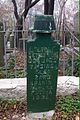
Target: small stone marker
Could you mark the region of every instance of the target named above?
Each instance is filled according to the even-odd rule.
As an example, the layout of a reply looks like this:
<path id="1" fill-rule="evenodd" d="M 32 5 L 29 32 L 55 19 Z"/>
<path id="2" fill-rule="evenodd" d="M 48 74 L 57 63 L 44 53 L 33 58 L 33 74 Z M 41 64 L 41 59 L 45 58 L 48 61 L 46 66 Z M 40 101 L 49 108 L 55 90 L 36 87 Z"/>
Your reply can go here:
<path id="1" fill-rule="evenodd" d="M 27 51 L 27 112 L 31 114 L 28 115 L 36 118 L 41 118 L 43 115 L 48 116 L 52 116 L 52 115 L 54 112 L 56 97 L 57 78 L 58 74 L 58 70 L 59 56 L 59 52 L 60 46 L 58 42 L 53 38 L 51 38 L 51 34 L 54 30 L 55 32 L 55 27 L 54 20 L 53 16 L 36 16 L 34 25 L 34 29 L 35 30 L 31 31 L 36 33 L 36 37 L 31 40 L 31 39 L 27 41 L 26 45 Z"/>

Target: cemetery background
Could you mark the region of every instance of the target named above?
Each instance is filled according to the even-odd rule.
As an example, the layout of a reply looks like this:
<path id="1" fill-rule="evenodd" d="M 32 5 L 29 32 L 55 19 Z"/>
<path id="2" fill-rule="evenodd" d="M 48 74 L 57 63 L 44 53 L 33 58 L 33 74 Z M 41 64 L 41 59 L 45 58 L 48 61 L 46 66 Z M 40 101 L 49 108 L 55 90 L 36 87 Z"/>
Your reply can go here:
<path id="1" fill-rule="evenodd" d="M 24 28 L 22 32 L 23 32 L 23 51 L 19 49 L 15 48 L 16 43 L 15 40 L 15 35 L 13 35 L 13 33 L 17 34 L 18 31 L 14 30 L 15 23 L 15 19 L 13 19 L 13 23 L 10 27 L 10 20 L 9 23 L 4 20 L 3 21 L 3 29 L 0 33 L 5 33 L 4 38 L 4 42 L 1 44 L 4 44 L 5 48 L 3 53 L 4 57 L 0 57 L 1 58 L 5 60 L 3 61 L 2 59 L 4 66 L 3 68 L 2 64 L 1 62 L 0 73 L 0 78 L 22 78 L 26 76 L 26 68 L 25 47 L 25 43 L 24 38 L 25 40 L 25 36 L 26 32 L 28 35 L 28 28 L 27 24 L 31 24 L 26 20 L 26 22 L 25 24 L 23 19 L 23 28 Z M 78 72 L 78 66 L 77 62 L 79 60 L 75 58 L 78 58 L 78 50 L 79 52 L 78 41 L 79 41 L 75 35 L 72 30 L 64 23 L 66 21 L 63 21 L 62 31 L 60 33 L 61 37 L 63 41 L 61 41 L 61 52 L 60 57 L 59 72 L 59 76 L 66 75 L 66 76 L 70 75 L 74 76 L 73 75 L 78 77 L 79 73 Z M 21 115 L 24 119 L 25 113 L 25 98 L 22 97 L 21 100 L 22 103 L 19 104 L 19 101 L 18 104 L 19 105 L 22 105 L 23 103 L 23 106 L 19 106 L 22 107 L 22 108 L 19 109 L 23 109 L 23 113 L 22 111 L 18 111 L 18 107 L 15 100 L 9 101 L 8 105 L 6 106 L 11 105 L 11 106 L 14 112 L 15 116 L 18 120 L 18 116 L 16 116 L 16 113 L 21 113 Z M 74 98 L 72 102 L 74 103 L 74 100 L 78 100 L 79 98 L 74 93 Z M 32 19 L 32 25 L 34 20 L 33 16 L 30 15 L 30 23 Z M 68 40 L 66 37 L 70 37 L 69 38 L 68 44 L 66 44 L 65 39 L 62 38 L 66 38 Z M 59 115 L 56 116 L 63 116 L 61 112 L 60 114 L 58 110 L 57 112 L 55 113 Z M 69 36 L 66 36 L 66 33 L 65 34 L 63 34 L 64 32 L 65 28 L 66 30 L 67 33 L 68 32 Z M 3 118 L 7 119 L 6 116 L 7 113 L 5 113 L 5 115 L 1 117 L 5 117 Z M 28 39 L 33 36 L 29 35 L 29 38 L 26 39 Z M 65 114 L 64 117 L 65 117 L 69 116 Z M 67 99 L 72 100 L 70 97 Z M 12 90 L 10 90 L 10 91 L 12 95 Z M 64 109 L 66 107 L 64 107 L 60 109 Z M 75 110 L 74 112 L 73 111 L 75 117 Z M 75 107 L 76 105 L 78 103 L 75 103 Z M 12 82 L 9 85 L 14 83 Z M 24 90 L 23 89 L 24 94 L 25 94 Z M 20 88 L 17 89 L 21 90 Z M 63 35 L 64 35 L 65 36 L 61 36 Z M 11 41 L 13 40 L 14 42 Z M 75 68 L 76 65 L 76 70 Z M 13 91 L 15 94 L 14 90 Z M 64 100 L 65 102 L 65 97 Z M 55 19 L 57 19 L 56 17 Z M 21 87 L 23 88 L 23 86 Z M 68 87 L 70 87 L 69 85 Z M 31 15 L 31 12 L 30 13 Z M 7 29 L 8 28 L 10 29 Z M 7 64 L 4 64 L 5 63 Z M 5 93 L 5 90 L 4 91 Z M 11 101 L 11 104 L 10 103 Z M 3 105 L 4 107 L 4 104 Z M 10 116 L 9 117 L 10 119 Z"/>

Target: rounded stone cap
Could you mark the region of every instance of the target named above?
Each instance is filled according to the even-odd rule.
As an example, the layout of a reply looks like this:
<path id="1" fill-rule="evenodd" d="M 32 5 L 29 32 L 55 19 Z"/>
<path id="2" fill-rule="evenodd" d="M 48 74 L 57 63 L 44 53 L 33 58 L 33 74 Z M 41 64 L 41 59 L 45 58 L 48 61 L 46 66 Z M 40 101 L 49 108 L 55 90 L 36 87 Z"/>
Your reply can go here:
<path id="1" fill-rule="evenodd" d="M 50 33 L 56 30 L 54 21 L 54 17 L 51 15 L 39 15 L 35 16 L 35 18 L 34 27 L 32 31 L 32 32 L 36 32 L 45 33 Z"/>

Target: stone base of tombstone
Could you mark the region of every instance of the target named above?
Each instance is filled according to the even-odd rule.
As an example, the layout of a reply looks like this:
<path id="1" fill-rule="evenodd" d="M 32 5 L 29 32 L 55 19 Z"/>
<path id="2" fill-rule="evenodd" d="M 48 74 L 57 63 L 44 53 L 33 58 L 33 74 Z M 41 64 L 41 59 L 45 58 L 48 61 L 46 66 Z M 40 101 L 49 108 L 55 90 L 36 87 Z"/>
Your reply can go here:
<path id="1" fill-rule="evenodd" d="M 30 113 L 28 114 L 28 118 L 31 120 L 42 120 L 44 118 L 48 120 L 51 120 L 53 115 L 55 111 L 53 110 L 46 112 L 33 113 Z"/>

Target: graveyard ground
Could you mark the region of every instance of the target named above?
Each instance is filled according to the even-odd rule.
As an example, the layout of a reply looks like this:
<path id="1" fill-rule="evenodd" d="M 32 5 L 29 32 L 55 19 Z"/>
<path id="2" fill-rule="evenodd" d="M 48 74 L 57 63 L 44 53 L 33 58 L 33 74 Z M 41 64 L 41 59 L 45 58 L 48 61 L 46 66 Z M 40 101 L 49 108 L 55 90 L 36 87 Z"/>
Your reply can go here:
<path id="1" fill-rule="evenodd" d="M 80 106 L 79 95 L 76 93 L 71 95 L 65 96 L 57 96 L 57 100 L 55 110 L 55 114 L 53 116 L 52 120 L 75 120 L 75 117 L 78 111 L 79 114 L 80 110 Z M 6 99 L 0 98 L 0 120 L 28 120 L 26 116 L 26 100 L 25 98 L 17 99 Z M 48 119 L 43 119 L 46 120 Z"/>
<path id="2" fill-rule="evenodd" d="M 77 112 L 80 112 L 80 100 L 79 102 L 80 98 L 79 95 L 77 93 L 73 93 L 75 94 L 64 96 L 57 96 L 57 100 L 55 110 L 55 114 L 53 116 L 52 120 L 75 120 L 75 115 L 76 117 Z M 24 97 L 20 99 L 8 99 L 0 98 L 0 120 L 29 120 L 26 116 L 26 100 Z M 17 57 L 16 59 L 18 68 L 23 68 L 24 64 L 22 58 L 23 60 L 23 53 L 17 52 Z M 0 76 L 2 78 L 6 77 L 5 76 L 3 71 L 2 74 Z M 10 76 L 13 77 L 13 74 L 10 73 L 8 77 L 10 78 Z M 19 75 L 22 75 L 22 76 L 18 76 L 20 77 L 24 77 L 23 76 L 24 75 L 20 73 Z M 61 70 L 60 73 L 62 76 Z M 45 120 L 47 119 L 43 119 L 41 120 Z"/>

